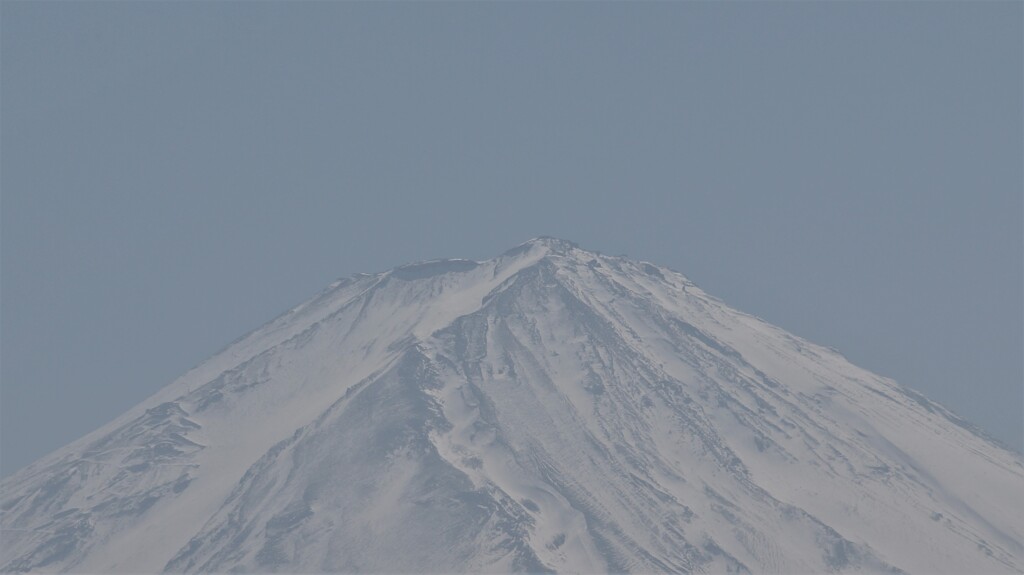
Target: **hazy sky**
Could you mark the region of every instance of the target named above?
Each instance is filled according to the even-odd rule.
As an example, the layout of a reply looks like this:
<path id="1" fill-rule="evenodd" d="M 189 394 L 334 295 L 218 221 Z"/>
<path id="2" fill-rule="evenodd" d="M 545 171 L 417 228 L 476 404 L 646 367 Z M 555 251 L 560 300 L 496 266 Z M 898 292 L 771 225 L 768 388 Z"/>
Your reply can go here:
<path id="1" fill-rule="evenodd" d="M 0 471 L 5 475 L 106 422 L 227 344 L 342 276 L 434 257 L 489 258 L 535 235 L 555 235 L 610 254 L 624 253 L 673 267 L 731 305 L 844 353 L 854 362 L 928 394 L 1019 450 L 1024 444 L 1022 161 L 1024 154 L 1024 4 L 1017 2 L 660 3 L 6 2 L 0 4 L 0 197 L 2 233 L 0 400 Z"/>

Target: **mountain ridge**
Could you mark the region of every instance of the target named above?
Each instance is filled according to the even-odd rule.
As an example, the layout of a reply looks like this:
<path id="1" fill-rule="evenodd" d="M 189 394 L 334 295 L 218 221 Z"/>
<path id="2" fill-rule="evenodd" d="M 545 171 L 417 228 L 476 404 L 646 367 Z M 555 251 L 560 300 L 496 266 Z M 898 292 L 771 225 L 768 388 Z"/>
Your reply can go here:
<path id="1" fill-rule="evenodd" d="M 542 236 L 488 260 L 432 260 L 342 280 L 239 340 L 109 424 L 2 481 L 3 570 L 114 571 L 509 571 L 902 571 L 1019 570 L 1022 564 L 1020 506 L 1024 473 L 1019 457 L 979 437 L 950 412 L 908 389 L 849 364 L 844 357 L 730 308 L 667 267 L 585 251 L 574 243 Z M 949 467 L 950 454 L 968 463 Z M 907 536 L 909 526 L 929 537 Z"/>

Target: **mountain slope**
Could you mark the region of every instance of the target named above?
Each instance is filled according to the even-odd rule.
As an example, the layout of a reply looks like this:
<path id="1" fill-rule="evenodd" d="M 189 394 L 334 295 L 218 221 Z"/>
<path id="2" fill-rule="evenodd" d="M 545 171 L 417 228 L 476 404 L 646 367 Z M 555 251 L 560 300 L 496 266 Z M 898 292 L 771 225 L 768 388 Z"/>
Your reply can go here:
<path id="1" fill-rule="evenodd" d="M 1024 569 L 1024 469 L 1020 457 L 988 442 L 946 410 L 895 383 L 850 365 L 843 357 L 725 306 L 675 272 L 646 263 L 595 254 L 559 240 L 542 237 L 485 262 L 447 259 L 344 280 L 227 348 L 116 421 L 17 473 L 0 484 L 3 538 L 0 570 L 11 571 L 155 572 L 296 571 L 481 572 L 485 571 L 654 572 L 1018 572 Z"/>

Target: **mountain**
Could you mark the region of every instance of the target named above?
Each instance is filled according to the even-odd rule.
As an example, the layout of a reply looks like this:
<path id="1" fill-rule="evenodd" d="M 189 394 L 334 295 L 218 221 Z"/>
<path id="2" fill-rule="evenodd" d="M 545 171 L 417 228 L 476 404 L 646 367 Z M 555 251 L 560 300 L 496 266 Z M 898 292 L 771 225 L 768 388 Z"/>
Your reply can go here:
<path id="1" fill-rule="evenodd" d="M 978 435 L 969 424 L 917 393 L 850 364 L 844 357 L 724 305 L 674 270 L 592 252 L 565 241 L 539 237 L 488 261 L 435 260 L 345 279 L 231 345 L 113 422 L 7 478 L 0 485 L 1 570 L 9 572 L 497 572 L 779 572 L 1006 573 L 1024 571 L 1024 470 L 1021 458 Z"/>

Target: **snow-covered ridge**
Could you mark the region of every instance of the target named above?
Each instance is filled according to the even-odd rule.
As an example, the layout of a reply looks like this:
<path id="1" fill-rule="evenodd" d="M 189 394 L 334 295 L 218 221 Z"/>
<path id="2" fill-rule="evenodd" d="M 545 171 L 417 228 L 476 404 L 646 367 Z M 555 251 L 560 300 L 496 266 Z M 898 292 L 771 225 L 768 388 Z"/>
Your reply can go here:
<path id="1" fill-rule="evenodd" d="M 767 571 L 1017 572 L 1024 568 L 1024 465 L 1017 456 L 978 436 L 947 411 L 899 385 L 849 364 L 844 357 L 725 306 L 678 273 L 651 263 L 605 256 L 555 238 L 536 238 L 487 261 L 435 260 L 342 280 L 231 345 L 108 425 L 39 461 L 0 483 L 0 570 L 111 572 L 339 571 L 462 572 L 525 570 L 570 572 Z"/>

